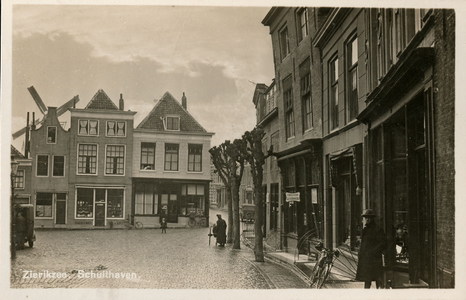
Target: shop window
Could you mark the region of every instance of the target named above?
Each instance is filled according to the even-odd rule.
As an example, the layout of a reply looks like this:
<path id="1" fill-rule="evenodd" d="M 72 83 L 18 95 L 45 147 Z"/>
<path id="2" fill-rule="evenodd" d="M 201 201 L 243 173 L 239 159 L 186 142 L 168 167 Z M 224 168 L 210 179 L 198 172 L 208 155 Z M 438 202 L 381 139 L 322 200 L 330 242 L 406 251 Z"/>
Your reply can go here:
<path id="1" fill-rule="evenodd" d="M 48 176 L 48 155 L 38 155 L 37 158 L 37 168 L 36 172 L 37 176 Z"/>
<path id="2" fill-rule="evenodd" d="M 122 189 L 107 189 L 107 218 L 123 218 L 124 194 L 124 190 Z"/>
<path id="3" fill-rule="evenodd" d="M 53 194 L 51 193 L 44 193 L 40 192 L 42 193 L 37 193 L 36 198 L 36 217 L 52 217 L 52 204 Z"/>
<path id="4" fill-rule="evenodd" d="M 89 144 L 79 144 L 78 147 L 78 174 L 96 174 L 97 162 L 97 145 Z"/>
<path id="5" fill-rule="evenodd" d="M 155 170 L 155 150 L 156 144 L 154 143 L 147 143 L 143 142 L 142 144 L 141 142 L 141 162 L 140 169 L 143 170 Z"/>
<path id="6" fill-rule="evenodd" d="M 125 151 L 125 146 L 109 145 L 107 146 L 106 161 L 106 174 L 119 175 L 124 175 L 124 171 Z"/>
<path id="7" fill-rule="evenodd" d="M 153 184 L 148 184 L 142 183 L 136 185 L 135 198 L 135 214 L 144 215 L 158 215 L 158 195 Z"/>
<path id="8" fill-rule="evenodd" d="M 78 123 L 78 135 L 84 135 L 93 136 L 97 136 L 98 134 L 98 120 L 79 120 Z"/>
<path id="9" fill-rule="evenodd" d="M 188 215 L 192 213 L 194 214 L 203 215 L 205 214 L 205 204 L 204 189 L 204 185 L 188 184 L 182 185 L 181 198 L 181 204 L 180 202 L 181 210 L 181 215 Z"/>
<path id="10" fill-rule="evenodd" d="M 79 218 L 92 218 L 93 216 L 93 207 L 94 189 L 86 188 L 77 188 L 76 212 L 76 217 Z"/>
<path id="11" fill-rule="evenodd" d="M 201 172 L 202 170 L 202 145 L 189 144 L 188 147 L 188 171 L 195 172 Z"/>
<path id="12" fill-rule="evenodd" d="M 107 121 L 107 126 L 106 135 L 108 136 L 112 136 L 125 137 L 126 135 L 126 122 L 122 121 Z"/>
<path id="13" fill-rule="evenodd" d="M 336 129 L 339 125 L 339 113 L 338 104 L 339 106 L 338 99 L 338 62 L 338 58 L 335 58 L 330 62 L 329 67 L 329 117 L 330 131 Z"/>
<path id="14" fill-rule="evenodd" d="M 347 115 L 348 121 L 354 120 L 358 114 L 358 51 L 358 40 L 356 34 L 350 40 L 346 47 L 347 51 L 346 53 L 347 67 Z"/>
<path id="15" fill-rule="evenodd" d="M 50 144 L 54 144 L 56 143 L 57 131 L 57 127 L 55 126 L 50 126 L 48 127 L 47 128 L 47 143 Z"/>
<path id="16" fill-rule="evenodd" d="M 14 176 L 14 180 L 13 187 L 16 189 L 24 189 L 25 179 L 25 171 L 23 170 L 17 170 L 17 172 Z"/>
<path id="17" fill-rule="evenodd" d="M 165 168 L 163 168 L 167 171 L 178 171 L 179 148 L 179 144 L 165 144 Z"/>
<path id="18" fill-rule="evenodd" d="M 63 156 L 53 156 L 53 176 L 62 177 L 66 174 L 64 174 L 65 170 L 65 157 Z"/>

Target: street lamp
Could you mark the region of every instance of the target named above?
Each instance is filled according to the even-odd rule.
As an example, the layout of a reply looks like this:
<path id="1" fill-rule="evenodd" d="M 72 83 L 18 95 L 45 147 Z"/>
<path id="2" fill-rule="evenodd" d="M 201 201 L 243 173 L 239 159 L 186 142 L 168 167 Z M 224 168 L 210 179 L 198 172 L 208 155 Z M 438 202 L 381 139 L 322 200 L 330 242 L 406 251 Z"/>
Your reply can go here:
<path id="1" fill-rule="evenodd" d="M 14 202 L 14 197 L 15 179 L 17 172 L 19 163 L 15 160 L 14 156 L 11 156 L 11 172 L 10 176 L 11 182 L 11 188 L 10 209 L 10 246 L 11 258 L 12 260 L 16 259 L 16 246 L 15 244 L 16 240 L 15 229 Z"/>

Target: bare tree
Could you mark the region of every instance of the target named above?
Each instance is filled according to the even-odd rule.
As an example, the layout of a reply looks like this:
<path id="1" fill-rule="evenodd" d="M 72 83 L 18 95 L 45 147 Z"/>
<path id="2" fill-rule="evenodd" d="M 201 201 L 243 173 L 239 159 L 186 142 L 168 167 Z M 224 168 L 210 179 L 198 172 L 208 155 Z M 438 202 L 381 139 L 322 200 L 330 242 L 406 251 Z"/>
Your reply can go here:
<path id="1" fill-rule="evenodd" d="M 255 260 L 259 262 L 264 262 L 263 232 L 262 230 L 263 220 L 263 209 L 264 197 L 262 188 L 263 174 L 263 167 L 266 158 L 272 154 L 272 147 L 267 154 L 264 154 L 262 148 L 262 140 L 265 134 L 265 133 L 261 127 L 256 127 L 251 132 L 247 131 L 243 136 L 243 140 L 246 145 L 245 147 L 241 148 L 243 150 L 242 155 L 246 161 L 250 163 L 254 188 L 255 214 L 255 222 L 254 226 L 255 236 L 255 244 L 254 246 Z"/>
<path id="2" fill-rule="evenodd" d="M 211 153 L 213 163 L 218 173 L 226 188 L 227 192 L 229 191 L 228 204 L 228 222 L 231 226 L 228 226 L 228 243 L 233 242 L 233 249 L 240 249 L 240 232 L 239 209 L 239 188 L 244 169 L 244 159 L 241 154 L 240 147 L 243 145 L 241 140 L 236 140 L 232 143 L 228 140 L 218 146 L 215 146 L 208 151 Z"/>

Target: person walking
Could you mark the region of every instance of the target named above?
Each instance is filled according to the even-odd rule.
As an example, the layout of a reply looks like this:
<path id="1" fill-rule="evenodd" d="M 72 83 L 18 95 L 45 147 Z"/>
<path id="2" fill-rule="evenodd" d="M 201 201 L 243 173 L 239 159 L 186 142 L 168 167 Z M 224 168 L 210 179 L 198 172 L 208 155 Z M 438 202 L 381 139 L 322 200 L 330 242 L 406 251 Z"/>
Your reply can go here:
<path id="1" fill-rule="evenodd" d="M 223 220 L 220 214 L 217 214 L 218 219 L 216 223 L 216 229 L 217 242 L 215 243 L 218 243 L 220 247 L 224 247 L 226 242 L 226 231 L 227 225 L 225 221 L 226 220 Z"/>
<path id="2" fill-rule="evenodd" d="M 166 218 L 162 218 L 162 220 L 160 224 L 161 225 L 162 233 L 166 233 L 167 223 L 165 219 Z"/>
<path id="3" fill-rule="evenodd" d="M 366 209 L 362 215 L 365 221 L 365 226 L 362 233 L 362 239 L 358 257 L 358 264 L 356 276 L 356 280 L 365 281 L 364 288 L 369 289 L 371 286 L 372 281 L 376 281 L 376 288 L 381 288 L 383 279 L 383 266 L 382 255 L 386 248 L 386 241 L 385 234 L 382 228 L 375 223 L 375 218 L 376 216 L 372 209 Z"/>

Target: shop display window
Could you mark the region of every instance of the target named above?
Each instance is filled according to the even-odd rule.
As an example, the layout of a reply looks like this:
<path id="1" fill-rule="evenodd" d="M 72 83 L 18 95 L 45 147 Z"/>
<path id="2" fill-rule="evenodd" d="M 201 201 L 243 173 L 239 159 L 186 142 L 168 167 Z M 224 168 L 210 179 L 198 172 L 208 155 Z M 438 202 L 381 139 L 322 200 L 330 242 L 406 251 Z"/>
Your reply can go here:
<path id="1" fill-rule="evenodd" d="M 198 215 L 204 215 L 205 213 L 204 185 L 186 184 L 188 185 L 182 185 L 181 202 L 181 215 L 187 216 L 192 213 Z"/>
<path id="2" fill-rule="evenodd" d="M 78 188 L 77 191 L 76 218 L 92 218 L 93 216 L 93 189 L 83 188 Z"/>
<path id="3" fill-rule="evenodd" d="M 107 192 L 107 218 L 123 218 L 123 196 L 124 192 L 123 189 L 108 189 Z"/>

